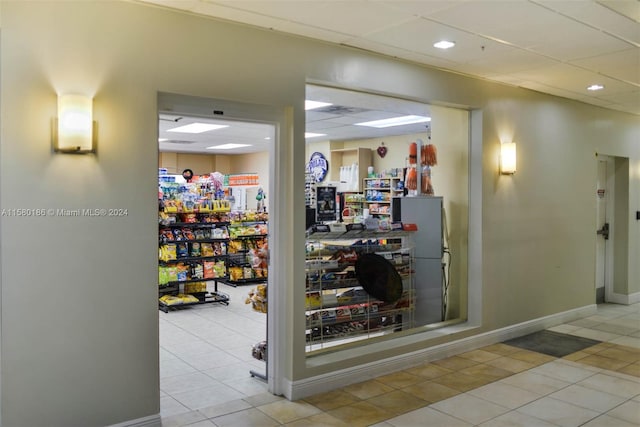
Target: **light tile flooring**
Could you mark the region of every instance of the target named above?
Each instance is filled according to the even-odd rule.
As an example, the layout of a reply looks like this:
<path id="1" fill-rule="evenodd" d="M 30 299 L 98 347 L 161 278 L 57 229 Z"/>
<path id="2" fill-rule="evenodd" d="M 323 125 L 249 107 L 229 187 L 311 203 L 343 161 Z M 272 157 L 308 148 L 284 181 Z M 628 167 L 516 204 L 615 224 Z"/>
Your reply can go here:
<path id="1" fill-rule="evenodd" d="M 202 307 L 160 315 L 161 347 L 161 413 L 163 426 L 293 426 L 339 426 L 414 427 L 418 426 L 467 427 L 547 426 L 628 427 L 640 425 L 640 303 L 630 306 L 602 304 L 595 315 L 551 328 L 554 331 L 595 339 L 603 342 L 560 359 L 500 343 L 432 362 L 294 402 L 267 393 L 263 382 L 248 375 L 249 366 L 264 370 L 263 364 L 250 357 L 250 347 L 264 337 L 264 315 L 254 312 L 243 302 L 249 287 L 230 289 L 232 300 L 230 306 Z"/>

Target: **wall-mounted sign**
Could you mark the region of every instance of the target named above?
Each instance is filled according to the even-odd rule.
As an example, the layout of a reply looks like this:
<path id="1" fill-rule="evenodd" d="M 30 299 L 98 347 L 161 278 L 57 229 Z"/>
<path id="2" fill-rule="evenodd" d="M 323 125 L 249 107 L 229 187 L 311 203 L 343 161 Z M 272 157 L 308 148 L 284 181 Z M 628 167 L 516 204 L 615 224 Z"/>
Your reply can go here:
<path id="1" fill-rule="evenodd" d="M 307 170 L 314 178 L 315 182 L 322 182 L 325 178 L 327 174 L 329 166 L 328 162 L 323 154 L 319 152 L 314 152 L 311 156 L 309 162 L 307 166 Z"/>

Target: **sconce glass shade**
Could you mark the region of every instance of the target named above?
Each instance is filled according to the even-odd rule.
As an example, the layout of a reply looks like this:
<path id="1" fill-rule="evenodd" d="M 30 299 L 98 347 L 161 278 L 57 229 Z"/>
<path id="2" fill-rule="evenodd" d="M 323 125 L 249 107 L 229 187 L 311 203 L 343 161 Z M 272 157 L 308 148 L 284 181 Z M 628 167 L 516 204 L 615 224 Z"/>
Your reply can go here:
<path id="1" fill-rule="evenodd" d="M 516 143 L 512 142 L 508 143 L 501 143 L 500 162 L 500 172 L 503 174 L 514 174 L 516 171 Z"/>
<path id="2" fill-rule="evenodd" d="M 81 95 L 68 94 L 58 96 L 58 117 L 55 124 L 54 135 L 54 151 L 68 153 L 87 153 L 95 151 L 95 134 L 94 129 L 95 125 L 92 114 L 93 100 L 89 97 Z"/>

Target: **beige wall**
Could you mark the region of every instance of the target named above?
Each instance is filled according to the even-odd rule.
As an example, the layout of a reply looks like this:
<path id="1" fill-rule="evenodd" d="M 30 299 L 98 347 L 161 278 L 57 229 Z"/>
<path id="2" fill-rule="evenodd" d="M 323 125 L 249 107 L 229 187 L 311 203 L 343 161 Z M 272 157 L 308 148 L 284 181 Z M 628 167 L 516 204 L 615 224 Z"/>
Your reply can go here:
<path id="1" fill-rule="evenodd" d="M 632 212 L 640 208 L 640 134 L 638 117 L 516 88 L 494 84 L 346 48 L 129 2 L 2 2 L 0 49 L 0 209 L 39 208 L 122 208 L 128 211 L 127 217 L 0 217 L 1 313 L 1 424 L 8 426 L 108 425 L 151 416 L 159 411 L 157 276 L 157 99 L 158 91 L 240 101 L 283 108 L 294 132 L 291 138 L 286 128 L 275 150 L 279 243 L 283 255 L 274 261 L 281 274 L 282 297 L 279 359 L 284 379 L 276 386 L 460 338 L 461 334 L 372 351 L 362 357 L 308 367 L 304 351 L 304 233 L 304 87 L 307 80 L 391 94 L 433 104 L 468 107 L 482 112 L 480 154 L 474 164 L 481 167 L 481 194 L 471 193 L 471 205 L 482 200 L 479 230 L 474 230 L 482 250 L 481 277 L 469 275 L 469 289 L 479 296 L 469 302 L 482 307 L 481 327 L 467 334 L 480 333 L 594 303 L 595 206 L 596 152 L 630 159 L 629 198 Z M 50 119 L 56 115 L 56 93 L 60 91 L 87 92 L 94 97 L 95 117 L 99 122 L 100 149 L 96 156 L 53 155 L 50 148 Z M 518 144 L 519 171 L 512 177 L 497 176 L 497 151 L 501 137 L 512 137 Z M 639 221 L 629 221 L 629 256 L 639 259 Z M 631 261 L 624 293 L 638 292 L 639 263 Z"/>

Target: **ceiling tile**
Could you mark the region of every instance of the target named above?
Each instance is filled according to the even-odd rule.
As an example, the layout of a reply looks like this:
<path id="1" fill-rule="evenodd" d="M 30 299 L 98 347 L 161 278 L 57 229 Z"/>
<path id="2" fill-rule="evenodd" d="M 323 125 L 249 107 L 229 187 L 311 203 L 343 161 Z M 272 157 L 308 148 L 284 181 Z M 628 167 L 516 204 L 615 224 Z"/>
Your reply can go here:
<path id="1" fill-rule="evenodd" d="M 597 0 L 597 3 L 601 4 L 606 7 L 628 17 L 637 22 L 640 22 L 640 5 L 637 1 L 631 0 L 622 1 L 618 0 Z"/>
<path id="2" fill-rule="evenodd" d="M 211 16 L 237 22 L 253 25 L 266 28 L 272 28 L 284 21 L 278 18 L 263 15 L 218 4 L 201 1 L 191 9 L 194 12 L 202 15 Z"/>
<path id="3" fill-rule="evenodd" d="M 409 13 L 416 16 L 427 17 L 438 11 L 444 10 L 455 7 L 460 4 L 471 0 L 431 0 L 427 1 L 421 0 L 414 1 L 408 0 L 396 1 L 398 0 L 375 0 L 373 1 L 384 3 L 391 7 L 408 12 Z"/>
<path id="4" fill-rule="evenodd" d="M 470 62 L 470 65 L 481 67 L 494 71 L 494 74 L 501 74 L 510 73 L 539 68 L 547 67 L 555 64 L 559 62 L 550 58 L 528 51 L 512 47 L 491 51 L 487 54 L 486 58 L 481 58 Z"/>
<path id="5" fill-rule="evenodd" d="M 640 25 L 637 17 L 635 21 L 627 16 L 623 15 L 604 5 L 595 2 L 562 0 L 535 0 L 536 3 L 570 17 L 578 21 L 583 22 L 617 37 L 630 41 L 640 46 Z M 622 1 L 616 0 L 616 2 L 610 2 L 619 4 L 626 3 L 635 3 L 637 15 L 640 15 L 640 3 L 636 1 Z"/>
<path id="6" fill-rule="evenodd" d="M 636 48 L 626 50 L 584 59 L 573 61 L 571 63 L 581 67 L 593 70 L 604 75 L 640 85 L 640 49 Z"/>
<path id="7" fill-rule="evenodd" d="M 425 54 L 416 52 L 393 46 L 390 46 L 380 42 L 372 40 L 360 38 L 354 38 L 345 43 L 346 45 L 379 53 L 394 57 L 429 65 L 435 67 L 444 68 L 448 68 L 455 64 L 454 62 L 448 60 Z"/>
<path id="8" fill-rule="evenodd" d="M 412 17 L 410 13 L 396 8 L 392 8 L 382 3 L 374 3 L 364 0 L 355 0 L 334 2 L 330 1 L 230 1 L 218 1 L 217 3 L 240 10 L 248 11 L 270 17 L 276 17 L 296 23 L 355 36 L 363 34 L 397 22 L 401 22 Z"/>

